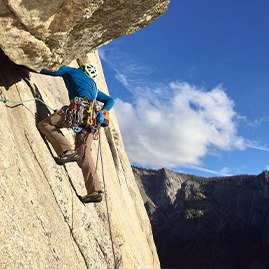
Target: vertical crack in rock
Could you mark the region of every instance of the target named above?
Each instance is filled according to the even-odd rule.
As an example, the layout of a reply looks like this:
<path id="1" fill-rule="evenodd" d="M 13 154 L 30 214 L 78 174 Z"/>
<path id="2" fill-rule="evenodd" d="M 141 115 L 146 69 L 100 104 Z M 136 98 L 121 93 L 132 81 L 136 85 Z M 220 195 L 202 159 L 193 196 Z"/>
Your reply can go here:
<path id="1" fill-rule="evenodd" d="M 117 170 L 120 170 L 121 165 L 117 150 L 115 146 L 115 143 L 112 132 L 111 127 L 107 127 L 105 130 L 106 138 L 107 136 L 107 141 L 108 141 L 111 152 L 114 162 L 115 166 Z"/>

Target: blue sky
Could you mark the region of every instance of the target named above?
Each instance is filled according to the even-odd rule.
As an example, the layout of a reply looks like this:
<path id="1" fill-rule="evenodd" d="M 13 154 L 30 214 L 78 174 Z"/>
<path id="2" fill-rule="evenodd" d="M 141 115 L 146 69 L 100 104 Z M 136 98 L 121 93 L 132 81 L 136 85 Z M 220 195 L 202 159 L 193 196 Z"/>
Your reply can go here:
<path id="1" fill-rule="evenodd" d="M 268 140 L 269 126 L 268 104 L 269 84 L 269 55 L 268 51 L 269 37 L 269 2 L 264 0 L 227 0 L 223 1 L 207 0 L 171 0 L 166 13 L 148 26 L 131 35 L 119 38 L 100 48 L 99 53 L 110 94 L 116 100 L 114 108 L 123 138 L 126 151 L 132 164 L 148 168 L 157 168 L 165 167 L 175 171 L 207 177 L 218 175 L 258 174 L 269 167 L 269 144 Z"/>

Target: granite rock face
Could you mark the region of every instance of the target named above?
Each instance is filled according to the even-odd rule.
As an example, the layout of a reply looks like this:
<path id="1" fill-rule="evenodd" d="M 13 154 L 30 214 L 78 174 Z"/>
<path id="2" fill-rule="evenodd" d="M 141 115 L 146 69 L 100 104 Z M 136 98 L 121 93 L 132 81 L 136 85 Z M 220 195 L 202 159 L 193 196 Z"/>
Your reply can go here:
<path id="1" fill-rule="evenodd" d="M 220 269 L 229 268 L 236 268 L 265 269 L 269 268 L 269 260 L 268 256 L 269 246 L 269 173 L 265 171 L 258 176 L 242 175 L 230 177 L 210 178 L 205 178 L 173 172 L 167 169 L 155 170 L 149 170 L 133 167 L 134 173 L 149 216 L 151 221 L 154 238 L 162 268 L 206 268 L 216 268 Z"/>
<path id="2" fill-rule="evenodd" d="M 146 26 L 163 14 L 167 9 L 170 0 L 121 0 L 117 1 L 113 0 L 18 0 L 0 0 L 0 47 L 9 58 L 17 64 L 24 65 L 35 70 L 39 71 L 44 68 L 53 70 L 57 69 L 60 65 L 67 65 L 73 60 L 81 57 L 118 37 L 130 34 Z"/>
<path id="3" fill-rule="evenodd" d="M 76 163 L 69 163 L 64 166 L 58 166 L 54 160 L 55 152 L 41 135 L 36 127 L 37 123 L 53 112 L 41 102 L 33 100 L 22 105 L 6 102 L 0 102 L 0 149 L 0 268 L 33 269 L 57 268 L 61 269 L 106 268 L 132 268 L 151 269 L 161 268 L 152 235 L 151 226 L 128 159 L 125 152 L 120 132 L 113 109 L 110 114 L 110 126 L 101 130 L 101 143 L 104 168 L 104 183 L 102 179 L 102 170 L 99 156 L 98 173 L 103 186 L 105 181 L 105 192 L 107 199 L 107 207 L 105 196 L 102 202 L 98 204 L 82 204 L 76 195 L 76 191 L 79 195 L 86 195 L 82 173 Z M 69 103 L 67 91 L 61 78 L 47 76 L 29 72 L 27 68 L 14 64 L 0 49 L 0 99 L 17 100 L 30 100 L 35 96 L 40 98 L 52 108 L 59 108 Z M 108 92 L 97 51 L 87 56 L 89 61 L 97 66 L 99 71 L 97 83 L 100 90 Z M 74 143 L 74 136 L 73 131 L 65 129 L 63 131 L 70 141 Z M 94 141 L 92 149 L 94 159 L 96 159 L 98 142 Z M 23 1 L 31 11 L 35 7 L 30 5 L 32 1 Z M 73 61 L 72 65 L 77 67 L 77 62 Z"/>

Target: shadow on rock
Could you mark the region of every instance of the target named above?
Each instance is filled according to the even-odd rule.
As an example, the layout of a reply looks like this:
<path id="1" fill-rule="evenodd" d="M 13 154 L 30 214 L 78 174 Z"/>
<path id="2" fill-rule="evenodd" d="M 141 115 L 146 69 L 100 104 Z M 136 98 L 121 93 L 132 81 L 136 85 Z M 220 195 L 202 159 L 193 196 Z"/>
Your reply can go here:
<path id="1" fill-rule="evenodd" d="M 41 94 L 37 86 L 31 82 L 29 70 L 30 71 L 36 72 L 22 65 L 18 65 L 13 62 L 4 54 L 3 50 L 0 49 L 0 70 L 1 68 L 0 77 L 0 86 L 4 87 L 7 93 L 13 85 L 23 80 L 28 86 L 34 98 L 38 98 L 43 101 Z M 36 113 L 35 117 L 36 119 L 36 123 L 45 118 L 51 114 L 49 110 L 43 103 L 36 101 Z M 8 107 L 13 108 L 22 104 L 16 104 L 18 105 L 11 106 L 7 105 Z M 24 101 L 22 100 L 12 100 L 15 101 Z"/>

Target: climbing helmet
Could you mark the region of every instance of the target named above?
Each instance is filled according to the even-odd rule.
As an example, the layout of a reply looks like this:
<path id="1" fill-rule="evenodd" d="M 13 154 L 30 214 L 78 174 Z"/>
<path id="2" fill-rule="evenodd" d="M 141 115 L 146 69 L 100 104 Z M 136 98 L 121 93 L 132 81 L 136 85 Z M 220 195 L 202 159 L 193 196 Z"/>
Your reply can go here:
<path id="1" fill-rule="evenodd" d="M 83 71 L 91 78 L 96 78 L 98 73 L 97 74 L 97 70 L 95 66 L 91 64 L 84 64 L 79 67 L 82 68 Z"/>

